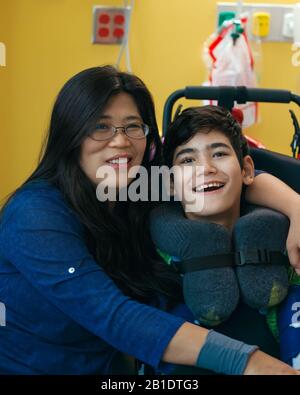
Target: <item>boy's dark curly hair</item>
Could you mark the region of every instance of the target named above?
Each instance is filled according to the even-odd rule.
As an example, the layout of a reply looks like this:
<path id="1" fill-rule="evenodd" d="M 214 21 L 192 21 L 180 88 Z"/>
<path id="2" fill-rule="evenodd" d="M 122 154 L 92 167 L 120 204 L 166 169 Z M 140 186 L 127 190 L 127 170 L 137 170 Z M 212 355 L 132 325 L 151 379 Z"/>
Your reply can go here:
<path id="1" fill-rule="evenodd" d="M 227 109 L 218 106 L 206 105 L 208 106 L 196 107 L 191 107 L 184 110 L 180 113 L 175 115 L 173 122 L 170 125 L 167 131 L 163 146 L 163 150 L 164 162 L 168 167 L 172 167 L 174 153 L 177 147 L 183 144 L 192 138 L 197 133 L 208 133 L 214 130 L 223 133 L 229 140 L 236 154 L 241 167 L 242 168 L 243 157 L 249 154 L 249 149 L 246 138 L 242 133 L 241 126 Z"/>

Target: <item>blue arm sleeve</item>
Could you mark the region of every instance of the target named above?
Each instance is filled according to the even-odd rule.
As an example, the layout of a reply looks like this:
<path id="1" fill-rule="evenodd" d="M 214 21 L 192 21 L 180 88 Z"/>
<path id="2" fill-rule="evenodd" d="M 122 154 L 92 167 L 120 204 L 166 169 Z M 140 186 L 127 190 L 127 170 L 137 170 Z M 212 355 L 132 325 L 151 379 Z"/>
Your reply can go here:
<path id="1" fill-rule="evenodd" d="M 58 197 L 39 195 L 22 194 L 17 196 L 9 207 L 1 223 L 0 246 L 5 256 L 39 293 L 73 320 L 114 347 L 151 365 L 157 367 L 164 351 L 170 341 L 184 321 L 183 319 L 135 301 L 124 295 L 110 278 L 93 259 L 85 245 L 83 229 L 75 214 Z M 53 321 L 48 323 L 53 326 Z"/>

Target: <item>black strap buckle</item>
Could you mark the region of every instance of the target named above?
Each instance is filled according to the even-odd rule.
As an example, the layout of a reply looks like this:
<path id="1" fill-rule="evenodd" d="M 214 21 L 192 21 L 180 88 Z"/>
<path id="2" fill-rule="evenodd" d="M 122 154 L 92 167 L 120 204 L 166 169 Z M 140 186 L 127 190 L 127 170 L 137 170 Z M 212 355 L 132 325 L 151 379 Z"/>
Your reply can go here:
<path id="1" fill-rule="evenodd" d="M 270 255 L 269 250 L 265 249 L 246 249 L 239 251 L 236 255 L 236 266 L 243 266 L 246 264 L 250 264 L 254 265 L 256 264 L 271 263 L 271 259 Z"/>

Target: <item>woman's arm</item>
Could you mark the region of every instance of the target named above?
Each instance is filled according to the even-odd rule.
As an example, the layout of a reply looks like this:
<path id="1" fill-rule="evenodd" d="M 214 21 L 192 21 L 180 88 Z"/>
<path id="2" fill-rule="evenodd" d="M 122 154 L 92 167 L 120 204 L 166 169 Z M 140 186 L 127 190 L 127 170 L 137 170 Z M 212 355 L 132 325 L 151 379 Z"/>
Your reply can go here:
<path id="1" fill-rule="evenodd" d="M 207 336 L 209 331 L 207 329 L 185 322 L 179 329 L 175 335 L 171 340 L 163 355 L 162 361 L 191 366 L 195 366 L 199 356 L 200 352 L 204 349 Z M 300 374 L 288 365 L 256 349 L 249 357 L 248 362 L 244 371 L 244 375 L 291 375 Z"/>
<path id="2" fill-rule="evenodd" d="M 256 176 L 254 182 L 247 188 L 245 196 L 247 201 L 251 203 L 268 207 L 276 210 L 286 215 L 290 220 L 290 229 L 286 244 L 291 265 L 295 268 L 296 272 L 300 275 L 300 195 L 297 193 L 287 185 L 277 178 L 267 173 L 263 173 Z"/>

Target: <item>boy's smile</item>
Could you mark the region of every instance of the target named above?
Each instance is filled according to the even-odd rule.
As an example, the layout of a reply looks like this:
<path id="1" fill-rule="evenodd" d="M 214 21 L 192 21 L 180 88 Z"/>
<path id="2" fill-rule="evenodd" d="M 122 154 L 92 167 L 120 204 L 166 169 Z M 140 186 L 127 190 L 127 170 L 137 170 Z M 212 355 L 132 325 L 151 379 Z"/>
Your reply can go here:
<path id="1" fill-rule="evenodd" d="M 193 189 L 194 192 L 201 193 L 213 193 L 220 190 L 220 189 L 224 187 L 225 183 L 216 181 L 212 181 L 201 185 L 198 185 L 194 188 Z"/>
<path id="2" fill-rule="evenodd" d="M 182 204 L 188 218 L 193 219 L 203 219 L 222 224 L 228 227 L 240 216 L 240 199 L 243 184 L 248 184 L 252 182 L 254 167 L 251 159 L 248 155 L 244 159 L 244 166 L 242 170 L 236 154 L 228 138 L 221 132 L 213 130 L 209 132 L 201 132 L 197 133 L 189 140 L 182 145 L 177 147 L 174 153 L 173 163 L 180 171 L 174 171 L 174 193 L 178 195 L 178 191 L 182 190 Z M 202 204 L 194 205 L 192 211 L 188 208 L 193 201 L 200 202 L 199 197 L 202 197 Z"/>

